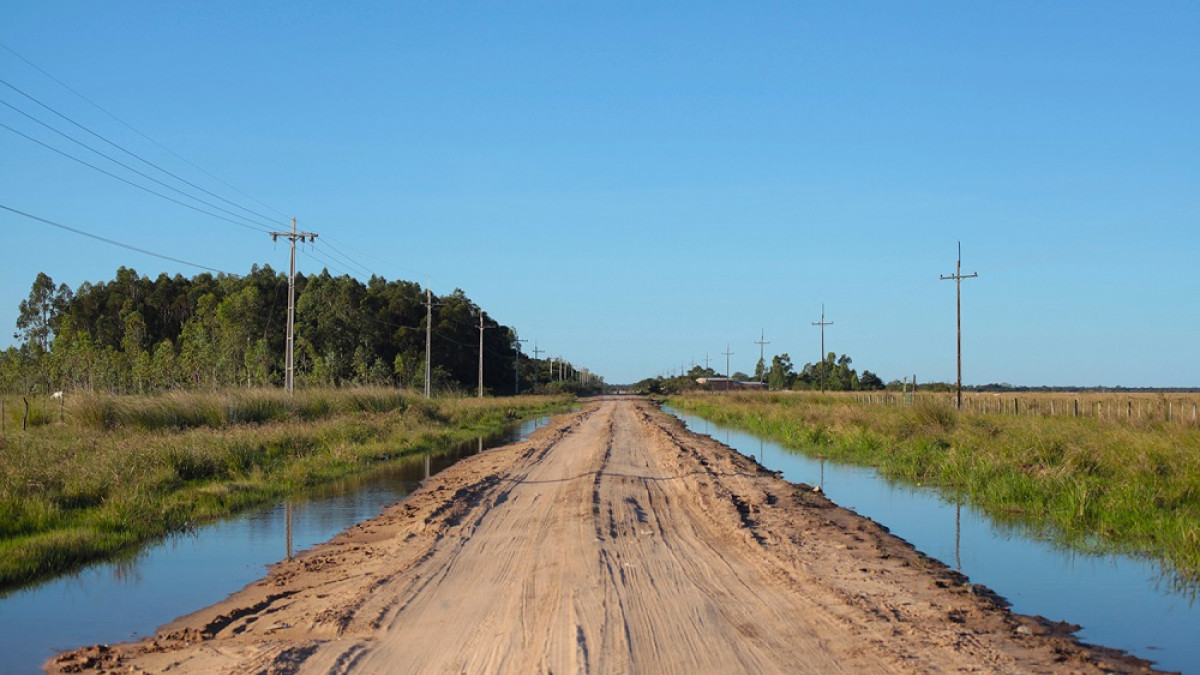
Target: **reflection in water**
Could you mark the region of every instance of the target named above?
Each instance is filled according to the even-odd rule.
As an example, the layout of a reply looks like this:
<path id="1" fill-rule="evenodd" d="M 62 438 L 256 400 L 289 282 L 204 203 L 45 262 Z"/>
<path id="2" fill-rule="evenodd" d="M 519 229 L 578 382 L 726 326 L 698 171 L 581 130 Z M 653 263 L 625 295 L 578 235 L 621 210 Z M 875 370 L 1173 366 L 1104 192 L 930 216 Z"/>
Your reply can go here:
<path id="1" fill-rule="evenodd" d="M 1124 649 L 1140 657 L 1155 660 L 1160 668 L 1196 671 L 1200 662 L 1200 605 L 1195 603 L 1197 586 L 1147 560 L 1119 555 L 1100 555 L 1069 550 L 1040 539 L 1015 523 L 996 523 L 959 499 L 945 500 L 932 489 L 887 481 L 870 468 L 827 462 L 823 456 L 809 456 L 745 432 L 721 427 L 699 417 L 676 413 L 690 429 L 722 436 L 728 445 L 747 455 L 757 450 L 767 468 L 780 471 L 786 480 L 818 485 L 832 501 L 879 522 L 929 556 L 951 564 L 975 582 L 991 588 L 1012 603 L 1013 611 L 1083 625 L 1080 636 L 1086 642 Z"/>
<path id="2" fill-rule="evenodd" d="M 957 495 L 955 505 L 956 509 L 955 516 L 955 570 L 962 571 L 961 552 L 961 502 Z"/>
<path id="3" fill-rule="evenodd" d="M 375 515 L 416 488 L 420 482 L 462 458 L 492 447 L 515 441 L 548 423 L 547 417 L 517 425 L 497 437 L 474 439 L 441 453 L 393 460 L 374 474 L 349 478 L 277 504 L 169 536 L 127 557 L 94 565 L 49 581 L 0 596 L 0 673 L 33 673 L 54 654 L 80 645 L 134 640 L 152 633 L 157 627 L 188 612 L 212 604 L 261 577 L 269 565 L 325 541 L 355 523 Z"/>
<path id="4" fill-rule="evenodd" d="M 285 501 L 286 517 L 286 559 L 293 559 L 293 528 L 292 507 L 291 500 Z"/>

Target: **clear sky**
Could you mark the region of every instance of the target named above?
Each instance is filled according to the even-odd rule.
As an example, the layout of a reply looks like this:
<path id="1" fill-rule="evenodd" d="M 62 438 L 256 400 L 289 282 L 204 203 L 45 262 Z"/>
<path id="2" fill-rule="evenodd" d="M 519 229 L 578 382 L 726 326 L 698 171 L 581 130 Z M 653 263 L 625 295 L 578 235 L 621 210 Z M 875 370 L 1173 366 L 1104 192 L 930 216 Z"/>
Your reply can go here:
<path id="1" fill-rule="evenodd" d="M 286 271 L 288 250 L 263 233 L 295 216 L 321 239 L 298 256 L 301 271 L 410 279 L 445 294 L 457 287 L 532 344 L 621 383 L 673 371 L 708 357 L 723 371 L 728 343 L 732 369 L 752 372 L 764 331 L 767 356 L 786 351 L 798 365 L 819 358 L 821 303 L 826 305 L 826 346 L 886 379 L 954 380 L 955 284 L 956 241 L 962 240 L 963 271 L 980 275 L 963 283 L 964 382 L 1036 385 L 1200 386 L 1200 4 L 1192 2 L 328 2 L 9 2 L 0 11 L 0 100 L 191 194 L 233 209 L 126 156 L 12 89 L 219 196 L 273 218 L 248 227 L 213 218 L 131 187 L 0 128 L 0 205 L 172 257 L 237 274 L 263 262 Z M 121 264 L 151 276 L 199 269 L 115 247 L 0 210 L 0 347 L 10 344 L 18 307 L 39 270 L 68 285 L 111 279 Z M 189 201 L 76 145 L 2 104 L 0 123 L 136 182 Z M 119 122 L 29 65 L 27 60 L 114 115 Z"/>

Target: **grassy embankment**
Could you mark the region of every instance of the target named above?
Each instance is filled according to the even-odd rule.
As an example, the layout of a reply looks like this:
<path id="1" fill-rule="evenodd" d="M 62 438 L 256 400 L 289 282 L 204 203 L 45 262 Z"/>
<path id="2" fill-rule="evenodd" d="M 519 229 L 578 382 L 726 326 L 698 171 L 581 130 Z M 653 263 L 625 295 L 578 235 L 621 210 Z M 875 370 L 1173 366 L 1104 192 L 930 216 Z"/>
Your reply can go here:
<path id="1" fill-rule="evenodd" d="M 790 448 L 844 462 L 874 466 L 886 477 L 937 486 L 947 493 L 960 495 L 999 521 L 1020 524 L 1080 550 L 1111 550 L 1147 554 L 1165 562 L 1188 586 L 1200 582 L 1200 431 L 1193 426 L 1170 423 L 959 412 L 944 401 L 925 400 L 912 407 L 868 406 L 841 395 L 736 393 L 729 395 L 692 395 L 667 399 L 667 404 L 720 424 L 740 428 L 777 441 Z"/>
<path id="2" fill-rule="evenodd" d="M 150 539 L 374 467 L 392 457 L 450 448 L 454 443 L 492 433 L 518 418 L 568 410 L 574 400 L 568 397 L 433 399 L 389 389 L 299 390 L 293 398 L 278 390 L 257 390 L 220 394 L 178 393 L 149 397 L 70 396 L 60 412 L 58 402 L 41 401 L 42 411 L 26 432 L 21 432 L 21 398 L 6 400 L 6 433 L 0 437 L 0 589 L 66 570 L 88 561 L 129 550 Z"/>

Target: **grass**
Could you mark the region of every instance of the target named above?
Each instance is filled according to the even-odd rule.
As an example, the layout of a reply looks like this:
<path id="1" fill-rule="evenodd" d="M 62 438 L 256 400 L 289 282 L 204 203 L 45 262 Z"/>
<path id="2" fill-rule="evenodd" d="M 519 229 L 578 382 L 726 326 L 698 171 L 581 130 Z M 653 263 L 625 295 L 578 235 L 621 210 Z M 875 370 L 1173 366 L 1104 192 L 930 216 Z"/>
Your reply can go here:
<path id="1" fill-rule="evenodd" d="M 669 405 L 704 417 L 716 423 L 748 430 L 794 449 L 840 461 L 872 466 L 889 478 L 930 485 L 964 498 L 1001 522 L 1017 523 L 1080 550 L 1118 551 L 1151 556 L 1168 564 L 1186 584 L 1200 583 L 1200 431 L 1194 426 L 1134 419 L 1132 424 L 1088 418 L 1038 416 L 958 411 L 944 399 L 920 399 L 912 406 L 869 406 L 839 395 L 756 394 L 692 395 L 667 399 Z"/>
<path id="2" fill-rule="evenodd" d="M 389 389 L 304 390 L 293 397 L 271 389 L 223 394 L 177 393 L 148 397 L 71 396 L 63 407 L 63 422 L 56 416 L 23 432 L 10 426 L 0 440 L 0 590 L 70 569 L 91 560 L 123 552 L 162 535 L 378 466 L 383 461 L 404 455 L 444 449 L 460 441 L 492 433 L 516 419 L 569 409 L 570 397 L 532 397 L 430 400 Z"/>

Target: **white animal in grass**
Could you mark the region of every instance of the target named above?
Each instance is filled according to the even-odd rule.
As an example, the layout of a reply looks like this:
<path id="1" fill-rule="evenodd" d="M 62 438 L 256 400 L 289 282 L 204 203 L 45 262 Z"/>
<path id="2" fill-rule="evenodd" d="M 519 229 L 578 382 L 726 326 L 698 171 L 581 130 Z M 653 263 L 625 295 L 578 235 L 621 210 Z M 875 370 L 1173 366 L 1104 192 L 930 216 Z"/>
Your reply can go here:
<path id="1" fill-rule="evenodd" d="M 62 400 L 64 396 L 64 395 L 63 391 L 57 391 L 52 394 L 51 393 L 51 398 L 57 400 Z"/>

